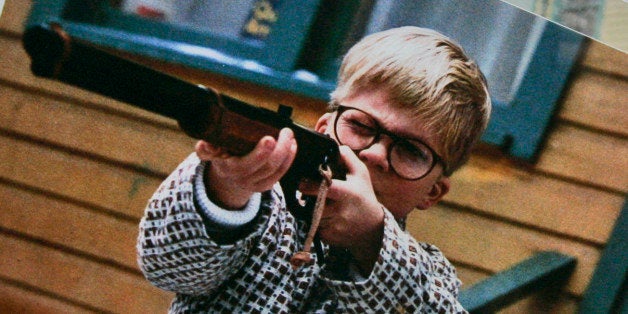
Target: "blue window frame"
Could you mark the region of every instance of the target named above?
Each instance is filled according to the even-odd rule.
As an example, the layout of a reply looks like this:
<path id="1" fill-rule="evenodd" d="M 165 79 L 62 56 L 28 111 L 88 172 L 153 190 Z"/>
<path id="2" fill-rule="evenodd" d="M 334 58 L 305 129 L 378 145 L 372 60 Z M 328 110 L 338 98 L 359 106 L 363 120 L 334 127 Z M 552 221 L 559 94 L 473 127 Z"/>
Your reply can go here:
<path id="1" fill-rule="evenodd" d="M 40 0 L 34 2 L 27 24 L 32 25 L 55 22 L 63 26 L 64 30 L 71 35 L 103 46 L 197 68 L 268 86 L 318 98 L 325 98 L 333 87 L 333 82 L 324 82 L 317 79 L 316 75 L 303 71 L 296 71 L 302 50 L 321 3 L 321 0 L 302 0 L 298 1 L 276 0 L 247 0 L 248 8 L 242 12 L 235 12 L 246 19 L 231 23 L 227 21 L 217 25 L 184 24 L 147 18 L 124 12 L 120 5 L 112 5 L 112 1 L 102 0 Z M 269 5 L 277 19 L 264 25 L 270 28 L 266 36 L 253 31 L 247 32 L 245 27 L 254 17 L 256 8 L 261 3 Z M 242 9 L 241 1 L 230 1 L 235 8 Z M 233 30 L 226 30 L 229 25 Z"/>

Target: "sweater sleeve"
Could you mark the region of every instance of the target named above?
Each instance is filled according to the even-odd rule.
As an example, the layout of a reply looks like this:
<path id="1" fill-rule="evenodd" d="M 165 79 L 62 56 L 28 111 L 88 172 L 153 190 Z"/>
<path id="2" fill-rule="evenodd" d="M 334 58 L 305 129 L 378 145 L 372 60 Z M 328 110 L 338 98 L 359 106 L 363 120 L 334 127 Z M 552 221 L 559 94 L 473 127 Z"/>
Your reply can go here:
<path id="1" fill-rule="evenodd" d="M 265 227 L 268 215 L 260 215 L 251 222 L 250 233 L 230 244 L 222 245 L 216 242 L 209 233 L 206 225 L 210 219 L 200 214 L 201 210 L 195 198 L 194 185 L 197 177 L 202 169 L 201 162 L 193 153 L 163 182 L 149 201 L 141 222 L 137 245 L 139 266 L 147 279 L 156 286 L 165 290 L 187 294 L 210 294 L 242 267 L 256 239 L 260 237 Z M 249 213 L 249 217 L 244 217 L 238 222 L 226 221 L 227 227 L 233 227 L 237 224 L 244 223 L 256 216 Z M 253 201 L 254 205 L 259 207 L 259 202 Z M 213 228 L 217 230 L 225 226 Z"/>
<path id="2" fill-rule="evenodd" d="M 461 283 L 457 276 L 455 269 L 439 250 L 433 245 L 418 242 L 410 235 L 399 227 L 391 213 L 385 209 L 386 214 L 382 249 L 371 273 L 368 277 L 358 281 L 343 281 L 330 278 L 325 278 L 326 283 L 337 297 L 339 309 L 346 313 L 388 311 L 395 309 L 400 312 L 417 313 L 431 312 L 466 313 L 458 301 L 458 291 Z"/>
<path id="3" fill-rule="evenodd" d="M 193 186 L 194 192 L 194 198 L 200 214 L 206 221 L 206 228 L 211 233 L 215 233 L 224 232 L 228 233 L 234 230 L 243 228 L 253 220 L 259 212 L 261 199 L 261 193 L 254 193 L 243 209 L 236 211 L 223 209 L 210 200 L 207 193 L 203 176 L 206 168 L 210 167 L 209 163 L 205 163 L 201 162 L 197 167 Z"/>

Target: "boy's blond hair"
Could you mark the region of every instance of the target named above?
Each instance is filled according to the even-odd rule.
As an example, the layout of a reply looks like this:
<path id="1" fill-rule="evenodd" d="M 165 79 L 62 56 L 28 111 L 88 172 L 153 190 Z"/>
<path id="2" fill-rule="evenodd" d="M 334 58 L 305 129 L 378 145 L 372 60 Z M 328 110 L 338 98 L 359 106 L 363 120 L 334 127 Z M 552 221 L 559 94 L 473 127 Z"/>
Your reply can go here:
<path id="1" fill-rule="evenodd" d="M 366 88 L 385 88 L 390 94 L 394 103 L 402 106 L 414 108 L 416 115 L 430 134 L 435 134 L 440 141 L 441 147 L 435 148 L 440 151 L 446 164 L 445 174 L 449 175 L 465 163 L 469 157 L 472 146 L 477 142 L 487 126 L 491 109 L 491 103 L 487 88 L 486 80 L 476 64 L 466 56 L 462 48 L 450 39 L 433 30 L 410 26 L 406 26 L 376 33 L 365 37 L 350 49 L 344 58 L 339 72 L 337 89 L 331 94 L 331 108 L 342 101 L 355 95 Z"/>

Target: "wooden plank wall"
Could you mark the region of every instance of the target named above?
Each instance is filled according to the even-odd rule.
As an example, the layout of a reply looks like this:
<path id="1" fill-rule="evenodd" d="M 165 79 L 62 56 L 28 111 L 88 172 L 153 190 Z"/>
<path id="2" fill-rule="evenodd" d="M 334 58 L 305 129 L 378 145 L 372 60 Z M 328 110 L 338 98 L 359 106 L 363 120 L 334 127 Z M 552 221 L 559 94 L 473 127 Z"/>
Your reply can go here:
<path id="1" fill-rule="evenodd" d="M 136 266 L 135 245 L 137 226 L 147 200 L 160 182 L 193 148 L 194 141 L 182 134 L 174 122 L 78 89 L 33 77 L 28 70 L 29 63 L 19 41 L 31 1 L 8 0 L 0 21 L 0 157 L 0 288 L 0 312 L 65 313 L 102 312 L 125 313 L 164 313 L 173 295 L 149 286 Z M 586 288 L 614 222 L 620 211 L 628 188 L 628 122 L 627 113 L 628 61 L 625 55 L 593 41 L 583 56 L 560 103 L 560 108 L 538 162 L 530 165 L 515 161 L 491 147 L 481 147 L 474 153 L 469 164 L 454 175 L 452 192 L 434 209 L 412 213 L 408 228 L 418 238 L 438 245 L 456 265 L 466 287 L 542 250 L 556 250 L 576 257 L 579 265 L 563 291 L 526 298 L 502 312 L 507 313 L 572 313 Z M 146 61 L 151 65 L 193 81 L 211 86 L 249 102 L 271 108 L 281 103 L 295 107 L 295 120 L 310 126 L 324 109 L 324 103 L 188 69 Z"/>

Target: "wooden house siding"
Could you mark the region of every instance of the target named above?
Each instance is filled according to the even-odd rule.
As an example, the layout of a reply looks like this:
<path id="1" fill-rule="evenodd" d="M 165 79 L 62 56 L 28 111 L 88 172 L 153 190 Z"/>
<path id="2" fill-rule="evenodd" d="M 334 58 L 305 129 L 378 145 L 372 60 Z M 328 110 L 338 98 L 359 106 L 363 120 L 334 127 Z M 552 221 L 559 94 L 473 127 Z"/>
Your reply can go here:
<path id="1" fill-rule="evenodd" d="M 136 264 L 135 245 L 137 226 L 147 200 L 161 181 L 193 148 L 194 141 L 180 132 L 175 122 L 100 96 L 62 84 L 34 77 L 29 70 L 29 60 L 21 45 L 21 33 L 31 2 L 8 0 L 0 21 L 0 180 L 0 293 L 0 312 L 59 313 L 107 312 L 122 313 L 164 313 L 173 295 L 153 287 L 144 279 Z M 541 250 L 555 250 L 578 258 L 576 270 L 562 291 L 545 293 L 525 299 L 507 309 L 505 313 L 537 312 L 572 313 L 583 295 L 615 221 L 621 210 L 628 187 L 628 98 L 628 60 L 625 54 L 591 41 L 579 62 L 565 91 L 538 161 L 533 164 L 519 162 L 488 146 L 479 146 L 468 164 L 453 176 L 452 190 L 441 204 L 430 210 L 413 212 L 407 227 L 417 238 L 438 245 L 456 266 L 466 286 L 507 268 Z M 198 71 L 136 58 L 141 61 L 192 81 L 210 86 L 253 104 L 274 108 L 280 103 L 295 107 L 295 120 L 310 126 L 325 109 L 325 103 Z"/>

